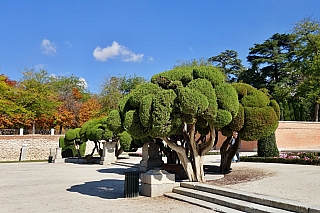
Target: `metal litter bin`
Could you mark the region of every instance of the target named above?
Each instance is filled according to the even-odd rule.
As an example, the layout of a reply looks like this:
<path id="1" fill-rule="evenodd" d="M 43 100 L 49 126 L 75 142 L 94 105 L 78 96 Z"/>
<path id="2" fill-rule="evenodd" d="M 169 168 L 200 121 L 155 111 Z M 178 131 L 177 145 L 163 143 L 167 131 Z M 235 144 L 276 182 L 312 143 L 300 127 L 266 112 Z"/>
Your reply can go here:
<path id="1" fill-rule="evenodd" d="M 129 172 L 125 172 L 124 175 L 125 173 L 124 193 L 124 197 L 127 198 L 138 197 L 139 195 L 139 172 L 133 171 Z"/>

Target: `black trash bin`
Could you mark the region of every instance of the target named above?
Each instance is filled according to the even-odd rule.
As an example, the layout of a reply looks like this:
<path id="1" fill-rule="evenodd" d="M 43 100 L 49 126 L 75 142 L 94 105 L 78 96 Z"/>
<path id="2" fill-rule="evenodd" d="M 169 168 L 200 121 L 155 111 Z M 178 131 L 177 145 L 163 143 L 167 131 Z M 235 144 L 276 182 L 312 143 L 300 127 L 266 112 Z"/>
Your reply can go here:
<path id="1" fill-rule="evenodd" d="M 123 173 L 125 174 L 124 193 L 124 197 L 126 198 L 130 198 L 139 196 L 139 172 L 135 171 L 129 171 L 131 172 L 127 172 Z"/>

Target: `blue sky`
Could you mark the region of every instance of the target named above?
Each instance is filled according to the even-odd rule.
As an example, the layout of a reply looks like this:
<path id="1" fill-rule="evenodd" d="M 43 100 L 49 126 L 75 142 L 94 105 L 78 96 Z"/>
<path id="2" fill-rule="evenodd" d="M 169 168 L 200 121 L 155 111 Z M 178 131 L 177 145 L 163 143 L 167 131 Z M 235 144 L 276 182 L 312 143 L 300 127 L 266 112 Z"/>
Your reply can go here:
<path id="1" fill-rule="evenodd" d="M 0 0 L 0 73 L 8 76 L 13 80 L 19 80 L 22 76 L 21 72 L 26 68 L 46 69 L 50 74 L 68 76 L 72 74 L 85 79 L 91 92 L 98 93 L 99 88 L 106 77 L 122 75 L 131 76 L 135 75 L 145 77 L 148 81 L 154 74 L 170 69 L 177 64 L 176 60 L 188 60 L 211 57 L 229 49 L 237 51 L 245 66 L 249 49 L 256 43 L 261 43 L 276 33 L 286 33 L 292 29 L 293 24 L 306 17 L 320 20 L 320 0 L 229 0 L 225 1 L 211 0 L 186 1 L 178 0 L 160 0 L 156 1 L 148 0 L 97 0 L 91 1 L 77 0 L 57 1 L 41 0 Z"/>

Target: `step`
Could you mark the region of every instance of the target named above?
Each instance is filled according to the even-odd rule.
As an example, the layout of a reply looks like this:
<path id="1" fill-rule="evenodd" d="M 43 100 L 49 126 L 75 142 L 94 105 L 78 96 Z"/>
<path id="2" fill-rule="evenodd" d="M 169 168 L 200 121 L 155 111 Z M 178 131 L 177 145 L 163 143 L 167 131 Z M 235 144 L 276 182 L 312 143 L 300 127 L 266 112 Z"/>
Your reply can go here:
<path id="1" fill-rule="evenodd" d="M 173 192 L 176 193 L 187 196 L 213 203 L 231 208 L 245 212 L 252 213 L 250 212 L 259 213 L 288 213 L 293 211 L 289 211 L 275 208 L 245 201 L 220 195 L 188 188 L 181 187 L 173 188 Z"/>
<path id="2" fill-rule="evenodd" d="M 297 212 L 308 213 L 310 208 L 306 204 L 299 202 L 278 198 L 262 195 L 246 192 L 240 191 L 242 192 L 232 189 L 224 188 L 216 186 L 201 183 L 191 182 L 185 182 L 180 184 L 182 185 L 180 186 L 187 188 L 194 189 L 202 191 L 220 195 L 225 196 L 236 199 L 240 199 L 245 201 L 259 204 L 272 207 L 286 210 L 294 212 Z"/>
<path id="3" fill-rule="evenodd" d="M 209 202 L 201 200 L 191 197 L 175 193 L 171 192 L 167 193 L 165 193 L 164 196 L 174 199 L 182 201 L 205 208 L 213 210 L 218 212 L 233 213 L 243 213 L 243 211 L 241 211 L 233 209 L 223 206 L 219 205 Z"/>

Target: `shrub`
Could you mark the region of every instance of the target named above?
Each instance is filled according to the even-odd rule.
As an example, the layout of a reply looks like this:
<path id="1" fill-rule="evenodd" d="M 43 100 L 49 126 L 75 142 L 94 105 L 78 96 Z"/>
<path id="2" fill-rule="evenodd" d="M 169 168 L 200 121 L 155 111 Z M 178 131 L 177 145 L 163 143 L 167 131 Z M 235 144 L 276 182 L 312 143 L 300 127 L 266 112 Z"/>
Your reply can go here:
<path id="1" fill-rule="evenodd" d="M 279 156 L 279 153 L 276 142 L 275 133 L 272 133 L 272 134 L 265 138 L 261 139 L 258 140 L 258 156 L 261 157 L 272 157 Z"/>
<path id="2" fill-rule="evenodd" d="M 76 149 L 73 143 L 66 142 L 64 137 L 60 137 L 59 140 L 59 147 L 63 148 L 62 149 L 62 156 L 63 158 L 72 157 L 78 157 L 78 154 Z M 86 147 L 86 143 L 81 143 L 79 147 L 79 150 L 81 155 L 80 157 L 85 155 Z"/>

